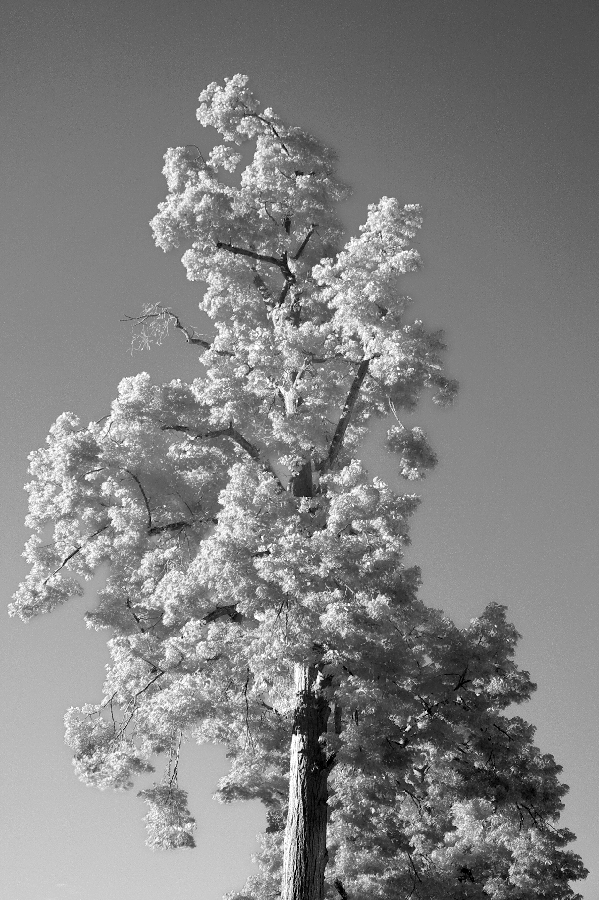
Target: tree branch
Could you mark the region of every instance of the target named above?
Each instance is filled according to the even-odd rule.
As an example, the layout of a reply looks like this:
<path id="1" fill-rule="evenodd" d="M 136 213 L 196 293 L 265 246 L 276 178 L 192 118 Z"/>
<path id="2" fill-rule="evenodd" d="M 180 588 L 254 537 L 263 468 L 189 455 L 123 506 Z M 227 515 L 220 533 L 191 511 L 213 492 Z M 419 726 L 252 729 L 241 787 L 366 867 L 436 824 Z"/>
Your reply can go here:
<path id="1" fill-rule="evenodd" d="M 235 604 L 226 605 L 218 607 L 204 617 L 204 622 L 209 623 L 226 616 L 230 618 L 231 621 L 237 622 L 242 621 L 243 617 L 241 613 L 238 612 Z"/>
<path id="2" fill-rule="evenodd" d="M 137 484 L 144 500 L 147 512 L 148 520 L 148 531 L 151 532 L 153 527 L 152 520 L 151 510 L 149 504 L 148 498 L 142 485 L 138 477 L 128 469 L 124 469 L 133 479 Z"/>
<path id="3" fill-rule="evenodd" d="M 341 900 L 349 900 L 349 897 L 342 883 L 339 879 L 335 879 L 334 886 L 341 898 Z"/>
<path id="4" fill-rule="evenodd" d="M 154 535 L 170 531 L 173 532 L 181 531 L 184 527 L 190 527 L 190 523 L 182 520 L 158 526 L 152 526 L 148 531 L 149 535 Z"/>
<path id="5" fill-rule="evenodd" d="M 265 302 L 270 305 L 273 303 L 273 298 L 264 280 L 258 272 L 255 266 L 251 266 L 252 270 L 254 273 L 253 283 L 260 293 Z"/>
<path id="6" fill-rule="evenodd" d="M 330 446 L 327 458 L 319 464 L 317 468 L 321 472 L 325 472 L 331 469 L 335 462 L 341 448 L 346 431 L 351 419 L 353 412 L 363 381 L 366 376 L 371 358 L 365 358 L 361 362 L 354 378 L 347 397 Z"/>
<path id="7" fill-rule="evenodd" d="M 285 283 L 278 298 L 277 303 L 277 307 L 281 307 L 285 300 L 290 288 L 292 283 L 290 279 L 286 279 Z"/>
<path id="8" fill-rule="evenodd" d="M 290 157 L 290 152 L 276 128 L 269 120 L 257 113 L 249 111 L 248 107 L 243 103 L 239 105 L 244 109 L 248 111 L 244 113 L 244 117 L 253 118 L 257 119 L 268 127 L 277 139 L 286 155 Z"/>
<path id="9" fill-rule="evenodd" d="M 56 570 L 46 577 L 42 583 L 46 585 L 48 581 L 64 568 L 73 557 L 82 550 L 86 543 L 109 527 L 110 523 L 107 523 L 89 536 L 82 544 L 77 546 L 71 553 L 66 556 Z"/>
<path id="10" fill-rule="evenodd" d="M 177 314 L 170 309 L 156 304 L 143 314 L 135 317 L 127 315 L 120 321 L 136 323 L 142 325 L 147 321 L 151 319 L 169 319 L 173 321 L 175 328 L 183 334 L 187 342 L 191 345 L 196 345 L 208 350 L 213 349 L 213 343 L 197 336 L 194 329 L 184 325 L 183 324 Z M 159 330 L 159 325 L 151 326 L 157 329 L 156 342 L 161 344 L 163 337 Z M 214 351 L 220 355 L 234 356 L 232 351 L 218 350 Z M 149 339 L 146 333 L 147 343 L 149 343 Z M 168 329 L 165 325 L 165 331 Z"/>
<path id="11" fill-rule="evenodd" d="M 285 267 L 285 261 L 276 257 L 258 253 L 258 252 L 234 246 L 230 243 L 226 243 L 221 241 L 217 241 L 216 244 L 217 249 L 223 249 L 235 255 L 241 255 L 274 265 L 281 269 Z"/>
<path id="12" fill-rule="evenodd" d="M 294 261 L 295 260 L 299 259 L 308 243 L 311 237 L 314 233 L 316 229 L 316 224 L 312 224 L 310 229 L 295 255 L 292 257 Z"/>
<path id="13" fill-rule="evenodd" d="M 176 329 L 181 331 L 188 343 L 194 345 L 198 345 L 206 349 L 211 349 L 212 345 L 210 342 L 195 336 L 192 330 L 182 324 L 178 316 L 170 310 L 167 310 L 167 313 L 174 322 Z"/>
<path id="14" fill-rule="evenodd" d="M 201 434 L 194 434 L 191 429 L 185 426 L 173 425 L 165 425 L 161 426 L 161 431 L 171 430 L 185 433 L 191 436 L 193 440 L 212 439 L 220 437 L 228 437 L 240 446 L 253 460 L 259 464 L 262 469 L 274 478 L 281 490 L 284 490 L 282 483 L 268 461 L 264 459 L 259 450 L 249 441 L 231 424 L 225 428 L 218 429 Z"/>

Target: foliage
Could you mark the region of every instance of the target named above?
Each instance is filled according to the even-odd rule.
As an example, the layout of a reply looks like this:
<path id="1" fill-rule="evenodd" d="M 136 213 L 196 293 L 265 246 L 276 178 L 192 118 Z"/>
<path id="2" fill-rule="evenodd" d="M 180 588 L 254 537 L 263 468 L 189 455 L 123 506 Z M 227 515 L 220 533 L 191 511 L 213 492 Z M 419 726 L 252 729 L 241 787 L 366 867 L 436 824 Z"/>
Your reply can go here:
<path id="1" fill-rule="evenodd" d="M 196 146 L 167 151 L 164 170 L 169 192 L 152 224 L 157 245 L 168 251 L 182 244 L 188 277 L 206 285 L 199 307 L 212 319 L 213 337 L 200 336 L 167 307 L 153 306 L 135 320 L 139 345 L 164 337 L 170 326 L 201 351 L 202 371 L 192 383 L 152 384 L 145 373 L 122 381 L 109 416 L 85 426 L 69 412 L 59 417 L 44 448 L 31 454 L 29 576 L 17 593 L 11 610 L 26 620 L 82 593 L 81 583 L 106 563 L 110 572 L 87 624 L 111 630 L 111 661 L 101 702 L 67 713 L 67 737 L 80 778 L 99 787 L 128 788 L 160 752 L 169 757 L 164 779 L 145 792 L 150 846 L 192 847 L 193 822 L 176 775 L 182 735 L 225 745 L 232 767 L 217 787 L 220 800 L 259 798 L 267 807 L 269 824 L 261 843 L 260 871 L 236 897 L 266 899 L 279 891 L 294 699 L 292 677 L 294 663 L 317 664 L 332 707 L 328 733 L 330 800 L 328 895 L 353 898 L 572 898 L 568 882 L 585 874 L 577 857 L 564 848 L 571 836 L 556 826 L 563 792 L 555 762 L 533 747 L 531 726 L 506 714 L 507 707 L 527 699 L 534 686 L 512 660 L 517 635 L 495 604 L 463 630 L 416 598 L 420 572 L 403 564 L 409 517 L 419 504 L 414 494 L 399 495 L 368 473 L 357 452 L 372 418 L 394 414 L 387 444 L 404 479 L 417 480 L 437 461 L 422 429 L 403 425 L 397 414 L 413 411 L 423 390 L 431 389 L 435 403 L 450 402 L 457 386 L 441 370 L 442 335 L 406 318 L 409 300 L 400 290 L 401 276 L 420 266 L 412 241 L 421 223 L 420 210 L 386 197 L 369 207 L 366 223 L 344 246 L 335 207 L 348 193 L 334 173 L 335 155 L 300 129 L 288 126 L 270 109 L 261 110 L 242 75 L 203 91 L 197 117 L 225 140 L 204 158 Z M 254 155 L 240 174 L 238 145 L 251 143 Z"/>

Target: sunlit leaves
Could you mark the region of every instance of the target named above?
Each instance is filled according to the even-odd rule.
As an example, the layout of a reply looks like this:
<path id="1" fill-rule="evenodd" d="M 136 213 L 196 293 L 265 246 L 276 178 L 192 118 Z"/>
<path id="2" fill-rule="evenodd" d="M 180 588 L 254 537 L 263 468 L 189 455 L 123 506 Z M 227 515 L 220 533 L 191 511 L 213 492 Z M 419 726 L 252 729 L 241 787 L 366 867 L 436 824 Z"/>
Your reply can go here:
<path id="1" fill-rule="evenodd" d="M 357 451 L 372 418 L 395 415 L 386 442 L 404 479 L 421 479 L 437 459 L 421 427 L 401 424 L 399 412 L 414 410 L 426 389 L 437 403 L 451 402 L 457 385 L 443 373 L 444 336 L 411 319 L 401 279 L 421 266 L 413 241 L 421 225 L 420 208 L 386 197 L 369 206 L 360 234 L 344 243 L 336 204 L 349 193 L 335 173 L 335 154 L 313 137 L 261 106 L 240 74 L 201 92 L 199 123 L 216 129 L 223 142 L 204 153 L 199 146 L 174 147 L 165 154 L 166 197 L 152 223 L 156 244 L 166 251 L 181 245 L 188 278 L 201 283 L 199 308 L 211 318 L 210 339 L 188 326 L 167 306 L 153 305 L 133 319 L 138 347 L 165 340 L 169 329 L 202 355 L 195 380 L 157 385 L 144 373 L 122 380 L 108 416 L 85 426 L 72 413 L 59 416 L 44 447 L 31 455 L 28 559 L 33 569 L 15 596 L 12 612 L 26 620 L 82 593 L 81 582 L 101 569 L 107 577 L 86 622 L 112 632 L 103 701 L 67 713 L 67 737 L 78 776 L 88 784 L 126 790 L 161 752 L 169 759 L 163 781 L 140 793 L 147 804 L 148 843 L 152 848 L 192 847 L 194 822 L 176 778 L 182 735 L 225 745 L 232 767 L 217 787 L 220 800 L 259 799 L 267 806 L 269 824 L 259 852 L 259 870 L 236 900 L 267 900 L 279 891 L 294 703 L 293 664 L 318 664 L 331 709 L 327 743 L 330 796 L 328 897 L 428 900 L 574 898 L 566 882 L 583 874 L 577 857 L 563 849 L 571 837 L 556 826 L 564 791 L 554 759 L 534 748 L 532 727 L 503 713 L 510 704 L 527 700 L 535 686 L 513 661 L 517 634 L 496 604 L 462 630 L 417 599 L 420 571 L 403 563 L 411 516 L 420 501 L 370 476 Z"/>
<path id="2" fill-rule="evenodd" d="M 195 848 L 195 841 L 192 834 L 195 829 L 195 822 L 187 807 L 187 796 L 186 792 L 169 784 L 162 784 L 139 792 L 139 796 L 148 804 L 149 810 L 144 818 L 148 833 L 147 844 L 152 849 L 168 849 Z"/>

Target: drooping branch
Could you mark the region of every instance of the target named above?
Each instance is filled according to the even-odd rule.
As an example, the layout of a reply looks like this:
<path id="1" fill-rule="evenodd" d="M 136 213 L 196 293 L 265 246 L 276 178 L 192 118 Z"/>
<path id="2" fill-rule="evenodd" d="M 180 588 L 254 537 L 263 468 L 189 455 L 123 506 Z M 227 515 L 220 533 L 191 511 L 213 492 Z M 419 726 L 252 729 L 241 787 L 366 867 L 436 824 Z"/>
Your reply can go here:
<path id="1" fill-rule="evenodd" d="M 356 402 L 363 382 L 367 374 L 371 358 L 366 358 L 361 361 L 344 404 L 329 450 L 327 457 L 318 466 L 319 471 L 325 472 L 331 469 L 335 462 L 341 448 L 346 431 L 351 419 Z"/>

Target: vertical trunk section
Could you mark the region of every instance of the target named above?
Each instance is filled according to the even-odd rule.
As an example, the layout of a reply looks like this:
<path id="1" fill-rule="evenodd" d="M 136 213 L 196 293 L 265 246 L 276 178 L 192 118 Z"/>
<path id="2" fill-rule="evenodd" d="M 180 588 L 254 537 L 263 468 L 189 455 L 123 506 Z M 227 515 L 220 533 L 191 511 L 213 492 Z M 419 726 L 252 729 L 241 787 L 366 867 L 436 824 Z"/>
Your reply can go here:
<path id="1" fill-rule="evenodd" d="M 322 690 L 320 673 L 316 667 L 298 664 L 295 668 L 296 704 L 290 758 L 289 806 L 284 845 L 282 900 L 324 900 L 324 875 L 327 858 L 326 839 L 327 835 L 328 791 L 327 784 L 328 768 L 325 739 L 330 704 Z"/>
<path id="2" fill-rule="evenodd" d="M 312 462 L 309 458 L 301 467 L 297 473 L 292 476 L 290 483 L 290 489 L 293 496 L 300 497 L 309 498 L 313 497 L 313 489 Z"/>

